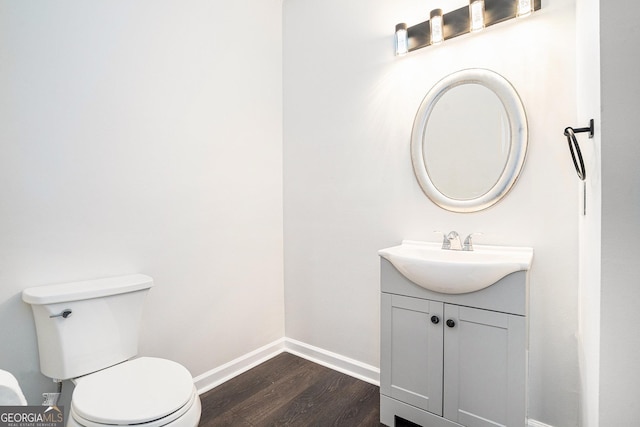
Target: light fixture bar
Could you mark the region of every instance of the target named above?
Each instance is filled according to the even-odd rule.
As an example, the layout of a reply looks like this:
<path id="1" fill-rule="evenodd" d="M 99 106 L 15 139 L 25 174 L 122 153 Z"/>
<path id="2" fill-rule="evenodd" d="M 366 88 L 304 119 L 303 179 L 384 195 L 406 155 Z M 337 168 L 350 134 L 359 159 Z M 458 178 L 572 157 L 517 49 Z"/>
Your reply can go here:
<path id="1" fill-rule="evenodd" d="M 486 27 L 518 17 L 518 2 L 527 0 L 484 0 L 484 25 Z M 471 18 L 469 5 L 447 13 L 443 15 L 443 39 L 447 40 L 470 32 L 471 26 Z M 432 45 L 431 34 L 431 22 L 428 20 L 407 28 L 408 40 L 408 52 Z M 533 6 L 533 11 L 541 10 L 541 0 L 530 0 Z"/>

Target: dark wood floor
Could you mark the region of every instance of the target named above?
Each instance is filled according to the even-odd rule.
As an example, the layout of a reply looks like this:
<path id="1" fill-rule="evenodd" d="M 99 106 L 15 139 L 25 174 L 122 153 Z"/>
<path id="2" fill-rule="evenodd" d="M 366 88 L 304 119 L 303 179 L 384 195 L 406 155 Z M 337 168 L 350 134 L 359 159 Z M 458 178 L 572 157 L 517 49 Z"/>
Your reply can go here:
<path id="1" fill-rule="evenodd" d="M 328 426 L 360 427 L 383 426 L 379 422 L 379 391 L 378 387 L 298 357 L 288 353 L 283 353 L 262 364 L 226 382 L 201 396 L 202 408 L 201 427 L 225 426 L 242 427 L 280 426 L 323 427 Z"/>

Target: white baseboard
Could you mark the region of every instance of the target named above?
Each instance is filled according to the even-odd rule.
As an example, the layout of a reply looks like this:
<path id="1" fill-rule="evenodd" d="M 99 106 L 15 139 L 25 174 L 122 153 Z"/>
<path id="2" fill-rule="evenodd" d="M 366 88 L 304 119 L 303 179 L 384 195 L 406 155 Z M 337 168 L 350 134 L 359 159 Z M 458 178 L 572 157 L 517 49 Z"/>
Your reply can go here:
<path id="1" fill-rule="evenodd" d="M 375 367 L 347 357 L 289 338 L 285 338 L 285 351 L 345 374 L 356 378 L 377 386 L 379 386 L 380 370 Z"/>
<path id="2" fill-rule="evenodd" d="M 200 395 L 264 362 L 285 351 L 295 355 L 372 384 L 379 386 L 379 369 L 361 362 L 299 341 L 287 338 L 282 338 L 235 359 L 221 366 L 204 373 L 194 378 L 194 383 Z M 543 427 L 541 426 L 529 426 L 533 427 Z"/>
<path id="3" fill-rule="evenodd" d="M 527 426 L 528 427 L 553 427 L 549 425 L 532 419 L 528 419 Z"/>
<path id="4" fill-rule="evenodd" d="M 282 338 L 235 359 L 221 366 L 206 372 L 194 378 L 194 383 L 199 394 L 206 392 L 264 362 L 283 352 L 285 347 L 285 338 Z"/>

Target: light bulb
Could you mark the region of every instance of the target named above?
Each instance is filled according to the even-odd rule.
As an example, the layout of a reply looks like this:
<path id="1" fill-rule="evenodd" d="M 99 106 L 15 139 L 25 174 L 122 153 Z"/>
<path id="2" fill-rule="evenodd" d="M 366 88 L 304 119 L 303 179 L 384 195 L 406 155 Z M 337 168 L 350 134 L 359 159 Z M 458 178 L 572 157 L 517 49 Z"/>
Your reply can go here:
<path id="1" fill-rule="evenodd" d="M 529 15 L 530 15 L 533 10 L 533 5 L 532 0 L 517 0 L 517 16 L 520 17 L 525 17 Z"/>
<path id="2" fill-rule="evenodd" d="M 407 25 L 404 23 L 400 23 L 396 25 L 395 38 L 395 52 L 396 56 L 400 56 L 405 55 L 408 51 L 408 38 Z"/>
<path id="3" fill-rule="evenodd" d="M 444 36 L 443 32 L 444 28 L 442 9 L 435 9 L 431 11 L 430 16 L 431 42 L 431 44 L 439 44 L 444 40 Z"/>
<path id="4" fill-rule="evenodd" d="M 470 32 L 476 32 L 481 30 L 485 27 L 484 20 L 484 0 L 470 0 L 469 3 L 470 25 Z"/>

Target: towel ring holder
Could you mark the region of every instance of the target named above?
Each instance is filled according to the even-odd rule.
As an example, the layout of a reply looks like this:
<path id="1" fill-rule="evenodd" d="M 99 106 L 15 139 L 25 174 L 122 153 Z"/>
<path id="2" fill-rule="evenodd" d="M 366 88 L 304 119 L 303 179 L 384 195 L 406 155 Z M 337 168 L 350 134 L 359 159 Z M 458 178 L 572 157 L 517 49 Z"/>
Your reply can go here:
<path id="1" fill-rule="evenodd" d="M 586 171 L 581 151 L 575 134 L 578 133 L 589 132 L 589 139 L 593 138 L 594 134 L 594 120 L 590 118 L 590 123 L 589 127 L 577 128 L 568 127 L 564 129 L 564 134 L 567 138 L 570 152 L 575 169 L 580 180 L 584 181 L 586 178 Z"/>

